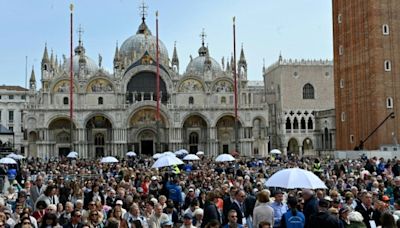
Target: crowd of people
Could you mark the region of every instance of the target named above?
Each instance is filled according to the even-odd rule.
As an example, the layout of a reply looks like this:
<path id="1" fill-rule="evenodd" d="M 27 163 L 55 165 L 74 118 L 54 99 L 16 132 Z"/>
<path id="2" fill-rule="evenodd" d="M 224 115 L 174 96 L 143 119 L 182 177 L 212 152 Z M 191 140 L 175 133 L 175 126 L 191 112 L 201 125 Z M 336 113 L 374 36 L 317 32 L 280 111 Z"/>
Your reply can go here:
<path id="1" fill-rule="evenodd" d="M 45 161 L 35 158 L 19 161 L 18 167 L 8 166 L 0 167 L 0 173 L 3 177 L 3 191 L 0 198 L 0 227 L 34 227 L 97 228 L 110 227 L 133 228 L 238 228 L 299 227 L 314 228 L 381 227 L 385 228 L 400 227 L 400 159 L 368 158 L 364 157 L 356 160 L 313 159 L 279 156 L 263 158 L 238 158 L 235 162 L 225 163 L 217 163 L 208 157 L 179 166 L 152 170 L 153 159 L 140 157 L 121 159 L 119 163 L 101 163 L 95 160 L 76 159 L 78 160 L 62 159 Z M 284 189 L 265 187 L 266 180 L 277 171 L 293 167 L 299 167 L 315 173 L 326 185 L 328 189 Z"/>

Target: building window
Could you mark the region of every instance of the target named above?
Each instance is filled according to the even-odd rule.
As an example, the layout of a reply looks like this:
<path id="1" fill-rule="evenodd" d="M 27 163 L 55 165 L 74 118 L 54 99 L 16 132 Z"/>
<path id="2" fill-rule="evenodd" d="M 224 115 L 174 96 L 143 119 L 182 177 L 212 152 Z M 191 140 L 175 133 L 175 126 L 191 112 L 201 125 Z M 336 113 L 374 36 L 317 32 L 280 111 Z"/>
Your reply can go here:
<path id="1" fill-rule="evenodd" d="M 13 100 L 14 99 L 14 95 L 9 95 L 9 100 Z"/>
<path id="2" fill-rule="evenodd" d="M 9 118 L 8 119 L 11 124 L 14 120 L 14 112 L 15 111 L 11 110 L 9 112 Z"/>
<path id="3" fill-rule="evenodd" d="M 193 97 L 189 97 L 189 105 L 195 104 L 194 103 L 194 98 Z"/>
<path id="4" fill-rule="evenodd" d="M 344 122 L 346 118 L 345 112 L 342 112 L 341 115 L 341 121 Z"/>
<path id="5" fill-rule="evenodd" d="M 344 79 L 341 79 L 340 82 L 340 88 L 344 88 Z"/>
<path id="6" fill-rule="evenodd" d="M 288 116 L 286 119 L 286 125 L 285 123 L 286 127 L 285 125 L 286 130 L 290 130 L 291 128 L 291 124 L 290 119 Z"/>
<path id="7" fill-rule="evenodd" d="M 339 48 L 339 55 L 343 55 L 344 49 L 342 45 L 340 45 Z"/>
<path id="8" fill-rule="evenodd" d="M 308 82 L 305 86 L 304 84 L 303 91 L 303 99 L 314 99 L 315 97 L 314 91 L 314 87 L 309 83 Z"/>
<path id="9" fill-rule="evenodd" d="M 103 105 L 103 97 L 99 97 L 98 99 L 98 103 L 99 105 Z"/>
<path id="10" fill-rule="evenodd" d="M 342 22 L 342 14 L 338 14 L 338 23 L 341 24 Z"/>
<path id="11" fill-rule="evenodd" d="M 21 95 L 21 99 L 24 100 L 26 100 L 26 95 Z"/>
<path id="12" fill-rule="evenodd" d="M 393 108 L 393 98 L 392 97 L 388 97 L 386 100 L 386 104 L 387 108 L 391 108 L 389 109 Z"/>
<path id="13" fill-rule="evenodd" d="M 354 143 L 354 135 L 350 135 L 350 143 Z"/>
<path id="14" fill-rule="evenodd" d="M 389 60 L 385 60 L 384 65 L 385 71 L 391 71 L 391 61 Z"/>
<path id="15" fill-rule="evenodd" d="M 313 130 L 313 121 L 311 117 L 308 119 L 307 125 L 307 129 L 312 130 Z"/>
<path id="16" fill-rule="evenodd" d="M 226 97 L 222 96 L 224 97 L 221 97 L 221 104 L 226 104 Z"/>
<path id="17" fill-rule="evenodd" d="M 9 130 L 13 132 L 13 127 L 11 126 L 10 125 Z"/>
<path id="18" fill-rule="evenodd" d="M 389 35 L 389 25 L 388 24 L 384 24 L 382 27 L 383 36 L 384 35 Z"/>
<path id="19" fill-rule="evenodd" d="M 69 100 L 68 97 L 64 97 L 63 100 L 63 104 L 65 105 L 69 104 Z"/>

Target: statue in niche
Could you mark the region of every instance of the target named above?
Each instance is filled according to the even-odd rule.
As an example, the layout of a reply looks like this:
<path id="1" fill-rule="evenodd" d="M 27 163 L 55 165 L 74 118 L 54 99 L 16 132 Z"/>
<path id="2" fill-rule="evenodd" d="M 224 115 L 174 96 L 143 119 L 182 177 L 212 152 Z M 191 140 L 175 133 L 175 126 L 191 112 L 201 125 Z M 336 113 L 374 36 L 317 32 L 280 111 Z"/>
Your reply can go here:
<path id="1" fill-rule="evenodd" d="M 229 86 L 228 84 L 227 86 L 227 82 L 223 81 L 221 82 L 219 82 L 216 87 L 216 92 L 231 92 L 231 90 Z"/>

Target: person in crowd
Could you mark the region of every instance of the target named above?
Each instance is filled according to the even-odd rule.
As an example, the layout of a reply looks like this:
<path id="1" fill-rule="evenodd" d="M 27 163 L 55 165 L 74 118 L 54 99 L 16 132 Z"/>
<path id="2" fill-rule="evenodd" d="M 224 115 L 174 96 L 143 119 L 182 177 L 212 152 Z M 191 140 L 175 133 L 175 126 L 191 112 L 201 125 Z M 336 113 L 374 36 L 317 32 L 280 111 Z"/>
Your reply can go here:
<path id="1" fill-rule="evenodd" d="M 83 226 L 82 219 L 82 215 L 81 211 L 75 210 L 73 210 L 70 214 L 70 219 L 68 219 L 67 223 L 63 225 L 63 228 L 82 228 Z"/>
<path id="2" fill-rule="evenodd" d="M 297 209 L 298 200 L 294 197 L 289 197 L 287 201 L 287 203 L 289 208 L 287 212 L 283 214 L 283 215 L 280 221 L 281 221 L 280 227 L 283 228 L 303 228 L 305 225 L 305 217 L 303 213 Z"/>
<path id="3" fill-rule="evenodd" d="M 259 226 L 260 222 L 265 221 L 269 222 L 272 226 L 274 223 L 274 209 L 270 206 L 268 204 L 270 199 L 269 198 L 269 194 L 267 191 L 263 190 L 257 194 L 258 206 L 255 207 L 252 218 L 253 218 L 253 227 L 256 228 Z"/>
<path id="4" fill-rule="evenodd" d="M 193 225 L 192 221 L 193 223 L 193 216 L 191 214 L 187 213 L 188 214 L 184 214 L 183 219 L 183 223 L 180 228 L 197 228 Z"/>
<path id="5" fill-rule="evenodd" d="M 221 224 L 221 217 L 218 209 L 216 205 L 216 204 L 218 201 L 218 197 L 215 192 L 210 191 L 207 195 L 207 200 L 205 204 L 204 211 L 203 220 L 201 226 L 201 228 L 204 228 L 211 220 L 215 220 L 218 221 L 219 224 Z"/>
<path id="6" fill-rule="evenodd" d="M 283 192 L 281 191 L 275 191 L 274 198 L 276 199 L 270 205 L 274 211 L 274 218 L 273 227 L 280 227 L 281 221 L 282 216 L 287 212 L 288 208 L 286 204 L 286 203 L 283 202 Z"/>
<path id="7" fill-rule="evenodd" d="M 243 228 L 244 226 L 242 224 L 238 223 L 238 215 L 236 210 L 232 209 L 228 211 L 228 223 L 222 227 L 225 228 Z"/>
<path id="8" fill-rule="evenodd" d="M 329 207 L 329 203 L 326 199 L 322 199 L 318 201 L 318 212 L 316 215 L 312 215 L 310 218 L 309 227 L 311 228 L 315 227 L 334 228 L 340 227 L 340 223 L 338 218 L 327 211 Z"/>

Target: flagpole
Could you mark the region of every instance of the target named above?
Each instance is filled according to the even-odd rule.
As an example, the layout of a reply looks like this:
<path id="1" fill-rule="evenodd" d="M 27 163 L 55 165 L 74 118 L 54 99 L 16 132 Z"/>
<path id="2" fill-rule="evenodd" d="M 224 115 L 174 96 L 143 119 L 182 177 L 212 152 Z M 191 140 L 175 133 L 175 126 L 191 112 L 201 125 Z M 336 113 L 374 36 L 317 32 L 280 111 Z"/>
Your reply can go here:
<path id="1" fill-rule="evenodd" d="M 74 5 L 72 4 L 70 4 L 70 90 L 69 88 L 70 94 L 69 92 L 70 98 L 70 143 L 70 149 L 72 152 L 73 148 L 73 13 Z"/>
<path id="2" fill-rule="evenodd" d="M 234 127 L 235 133 L 235 152 L 238 153 L 239 151 L 239 145 L 238 140 L 239 136 L 238 129 L 238 108 L 237 89 L 237 83 L 236 64 L 236 34 L 235 21 L 235 17 L 233 17 L 233 50 L 234 54 L 233 59 L 234 57 L 233 66 L 234 86 L 234 101 L 235 121 Z"/>
<path id="3" fill-rule="evenodd" d="M 157 67 L 156 84 L 156 102 L 157 106 L 156 115 L 156 122 L 157 134 L 156 151 L 157 153 L 161 152 L 160 149 L 161 149 L 160 146 L 160 96 L 159 92 L 160 82 L 160 78 L 159 59 L 159 43 L 158 24 L 158 11 L 156 11 L 156 63 Z"/>

